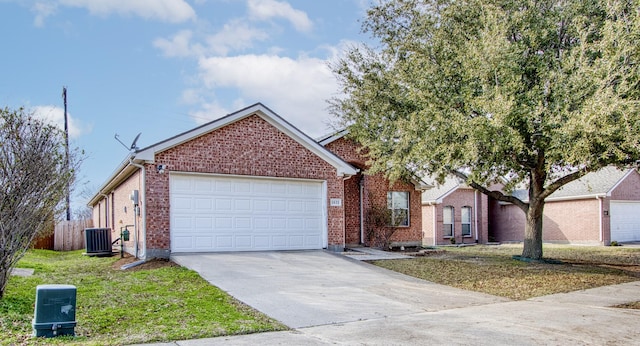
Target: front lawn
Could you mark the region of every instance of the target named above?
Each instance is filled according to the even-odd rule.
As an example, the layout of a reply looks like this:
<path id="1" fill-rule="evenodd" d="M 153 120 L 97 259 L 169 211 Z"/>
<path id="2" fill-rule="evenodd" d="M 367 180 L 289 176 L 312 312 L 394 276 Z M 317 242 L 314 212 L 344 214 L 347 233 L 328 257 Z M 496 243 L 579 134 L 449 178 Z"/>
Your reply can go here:
<path id="1" fill-rule="evenodd" d="M 239 302 L 201 278 L 197 273 L 167 262 L 126 271 L 119 270 L 114 264 L 120 257 L 102 258 L 81 256 L 82 251 L 66 252 L 57 252 L 42 250 L 31 250 L 20 262 L 18 267 L 36 269 L 32 277 L 11 277 L 4 297 L 0 302 L 0 345 L 25 344 L 52 344 L 115 345 L 212 337 L 221 335 L 242 334 L 287 329 L 283 325 Z M 34 311 L 35 289 L 38 284 L 69 284 L 77 286 L 76 338 L 65 337 L 49 339 L 33 338 L 31 325 Z"/>
<path id="2" fill-rule="evenodd" d="M 374 261 L 376 265 L 422 279 L 459 288 L 486 293 L 518 300 L 551 294 L 579 290 L 640 280 L 640 248 L 545 245 L 544 250 L 545 258 L 560 260 L 563 264 L 530 263 L 514 260 L 511 256 L 521 254 L 523 245 L 511 245 L 489 246 L 478 245 L 463 247 L 443 247 L 444 251 L 439 251 L 429 256 L 406 260 L 394 260 Z"/>

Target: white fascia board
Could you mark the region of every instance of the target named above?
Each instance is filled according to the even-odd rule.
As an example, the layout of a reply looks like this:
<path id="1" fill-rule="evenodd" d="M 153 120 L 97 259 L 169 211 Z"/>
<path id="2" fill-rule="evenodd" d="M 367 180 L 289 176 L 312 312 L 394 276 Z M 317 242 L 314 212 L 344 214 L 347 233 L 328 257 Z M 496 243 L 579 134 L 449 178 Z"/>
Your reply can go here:
<path id="1" fill-rule="evenodd" d="M 358 170 L 325 148 L 320 144 L 305 134 L 276 114 L 265 107 L 261 110 L 256 112 L 256 114 L 287 135 L 301 144 L 306 148 L 333 166 L 336 170 L 338 176 L 348 175 L 349 176 L 357 174 Z"/>
<path id="2" fill-rule="evenodd" d="M 597 194 L 594 194 L 574 196 L 568 196 L 552 198 L 546 198 L 544 203 L 551 202 L 568 201 L 575 200 L 594 199 L 607 197 L 609 196 L 605 193 L 601 193 Z M 507 202 L 499 201 L 497 202 L 501 205 L 508 205 L 513 203 Z M 523 200 L 524 204 L 529 202 L 528 198 L 527 200 Z"/>
<path id="3" fill-rule="evenodd" d="M 237 121 L 255 114 L 263 119 L 278 129 L 333 166 L 336 170 L 338 176 L 357 174 L 357 170 L 340 158 L 326 149 L 315 141 L 262 104 L 258 103 L 189 131 L 183 133 L 151 146 L 142 149 L 135 154 L 136 160 L 141 160 L 149 163 L 153 163 L 155 159 L 155 153 L 161 152 L 226 126 Z"/>
<path id="4" fill-rule="evenodd" d="M 154 162 L 155 157 L 155 153 L 161 152 L 169 149 L 223 127 L 249 116 L 260 109 L 261 104 L 257 104 L 210 122 L 194 129 L 184 132 L 175 136 L 142 149 L 135 154 L 136 158 L 150 163 Z"/>
<path id="5" fill-rule="evenodd" d="M 118 166 L 89 201 L 87 204 L 89 206 L 93 206 L 101 199 L 103 194 L 109 193 L 118 183 L 124 179 L 128 178 L 132 172 L 134 172 L 137 168 L 130 165 L 131 160 L 134 158 L 133 154 L 129 154 Z"/>
<path id="6" fill-rule="evenodd" d="M 348 129 L 344 129 L 344 130 L 339 131 L 334 134 L 333 135 L 322 140 L 318 142 L 321 146 L 325 146 L 339 139 L 344 137 L 349 133 Z"/>
<path id="7" fill-rule="evenodd" d="M 442 203 L 444 199 L 456 191 L 460 188 L 460 185 L 459 185 L 455 187 L 446 192 L 442 195 L 436 200 L 437 202 Z"/>
<path id="8" fill-rule="evenodd" d="M 582 195 L 576 196 L 568 196 L 553 198 L 548 198 L 544 201 L 546 202 L 562 201 L 573 200 L 578 200 L 587 199 L 600 198 L 607 197 L 607 193 L 601 193 L 597 194 Z"/>

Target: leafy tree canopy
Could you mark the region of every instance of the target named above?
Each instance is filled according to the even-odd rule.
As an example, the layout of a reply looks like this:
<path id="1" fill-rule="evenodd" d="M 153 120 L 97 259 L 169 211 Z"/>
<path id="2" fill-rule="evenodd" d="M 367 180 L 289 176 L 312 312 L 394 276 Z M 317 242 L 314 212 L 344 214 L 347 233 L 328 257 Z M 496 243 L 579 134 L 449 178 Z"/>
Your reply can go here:
<path id="1" fill-rule="evenodd" d="M 383 171 L 397 179 L 407 167 L 441 177 L 453 173 L 466 179 L 469 184 L 494 198 L 516 204 L 528 215 L 524 256 L 541 258 L 542 212 L 545 198 L 568 182 L 608 165 L 624 166 L 635 162 L 640 152 L 640 2 L 620 0 L 393 0 L 382 2 L 368 10 L 362 28 L 380 42 L 380 47 L 361 46 L 352 48 L 333 68 L 341 84 L 343 96 L 332 100 L 332 110 L 369 151 L 374 171 Z M 495 182 L 505 183 L 505 192 L 523 184 L 529 187 L 529 199 L 524 201 L 488 188 Z M 527 240 L 532 240 L 536 251 L 527 253 Z"/>

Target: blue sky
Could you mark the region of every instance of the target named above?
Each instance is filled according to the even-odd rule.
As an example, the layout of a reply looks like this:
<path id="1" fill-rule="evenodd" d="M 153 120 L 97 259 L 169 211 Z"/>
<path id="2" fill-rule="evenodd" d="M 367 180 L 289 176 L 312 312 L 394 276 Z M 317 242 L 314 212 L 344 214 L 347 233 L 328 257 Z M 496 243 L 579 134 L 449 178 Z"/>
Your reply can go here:
<path id="1" fill-rule="evenodd" d="M 113 137 L 117 132 L 127 145 L 141 131 L 139 146 L 143 147 L 260 101 L 312 137 L 327 133 L 329 120 L 326 100 L 338 92 L 337 82 L 327 65 L 349 46 L 369 38 L 360 32 L 360 22 L 369 4 L 367 0 L 52 0 L 0 0 L 0 43 L 2 48 L 0 68 L 0 106 L 17 107 L 24 106 L 47 120 L 63 124 L 62 86 L 68 87 L 68 109 L 71 120 L 71 144 L 85 151 L 86 157 L 80 173 L 81 183 L 77 190 L 98 188 L 128 153 Z M 75 206 L 85 203 L 80 196 L 73 196 Z"/>

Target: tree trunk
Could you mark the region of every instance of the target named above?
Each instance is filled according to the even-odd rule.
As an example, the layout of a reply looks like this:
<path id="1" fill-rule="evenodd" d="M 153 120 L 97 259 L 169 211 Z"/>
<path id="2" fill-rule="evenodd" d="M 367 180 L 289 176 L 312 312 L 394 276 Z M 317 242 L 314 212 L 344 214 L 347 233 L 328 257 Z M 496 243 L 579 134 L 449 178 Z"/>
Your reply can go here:
<path id="1" fill-rule="evenodd" d="M 529 204 L 529 208 L 526 214 L 525 236 L 522 257 L 527 259 L 538 260 L 542 259 L 543 255 L 542 241 L 543 219 L 544 200 L 539 200 L 536 198 L 532 198 Z"/>
<path id="2" fill-rule="evenodd" d="M 0 265 L 0 299 L 2 299 L 4 294 L 5 289 L 10 275 L 10 268 L 8 269 L 5 268 L 4 265 Z"/>

